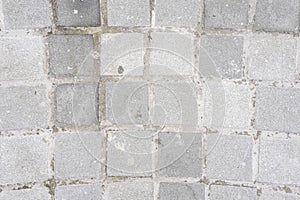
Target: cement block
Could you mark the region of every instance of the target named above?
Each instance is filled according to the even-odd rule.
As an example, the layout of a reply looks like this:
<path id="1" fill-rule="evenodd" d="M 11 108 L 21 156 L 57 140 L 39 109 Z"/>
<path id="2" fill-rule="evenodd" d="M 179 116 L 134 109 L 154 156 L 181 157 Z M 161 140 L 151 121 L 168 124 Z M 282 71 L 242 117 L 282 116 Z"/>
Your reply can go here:
<path id="1" fill-rule="evenodd" d="M 210 195 L 209 199 L 212 200 L 253 200 L 257 200 L 257 190 L 254 188 L 238 187 L 230 186 L 212 185 L 211 188 Z"/>
<path id="2" fill-rule="evenodd" d="M 195 183 L 174 183 L 162 182 L 161 184 L 160 182 L 159 193 L 159 199 L 162 200 L 187 200 L 185 199 L 192 200 L 205 200 L 205 188 L 203 184 Z"/>
<path id="3" fill-rule="evenodd" d="M 8 190 L 0 192 L 0 199 L 3 200 L 25 200 L 23 199 L 30 200 L 36 200 L 38 199 L 49 200 L 51 199 L 48 188 L 44 187 L 35 187 L 31 189 L 13 190 Z"/>
<path id="4" fill-rule="evenodd" d="M 83 184 L 79 185 L 71 185 L 57 186 L 55 192 L 55 199 L 58 200 L 84 200 L 82 199 L 91 200 L 102 200 L 102 188 L 101 184 Z"/>

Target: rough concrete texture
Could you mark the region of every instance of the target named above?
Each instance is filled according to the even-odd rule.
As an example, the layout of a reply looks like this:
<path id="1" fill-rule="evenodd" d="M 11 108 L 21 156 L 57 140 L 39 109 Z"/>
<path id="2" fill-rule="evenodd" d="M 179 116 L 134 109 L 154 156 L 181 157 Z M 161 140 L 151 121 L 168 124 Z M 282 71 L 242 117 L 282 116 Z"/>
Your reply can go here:
<path id="1" fill-rule="evenodd" d="M 96 183 L 94 184 L 85 184 L 73 185 L 69 185 L 57 186 L 57 187 L 55 191 L 55 199 L 58 200 L 82 200 L 86 199 L 91 200 L 102 200 L 102 189 L 101 184 Z"/>
<path id="2" fill-rule="evenodd" d="M 211 187 L 210 196 L 210 200 L 253 200 L 257 200 L 257 190 L 254 188 L 245 188 L 230 186 L 212 185 Z"/>
<path id="3" fill-rule="evenodd" d="M 163 182 L 160 184 L 159 193 L 159 199 L 162 200 L 187 200 L 185 199 L 194 200 L 205 200 L 205 188 L 203 184 L 195 183 L 179 183 Z"/>
<path id="4" fill-rule="evenodd" d="M 24 199 L 29 200 L 35 200 L 39 199 L 44 200 L 50 200 L 51 198 L 51 197 L 49 193 L 48 188 L 44 187 L 35 187 L 33 188 L 21 190 L 12 190 L 2 191 L 0 194 L 0 199 L 3 200 L 20 200 Z"/>

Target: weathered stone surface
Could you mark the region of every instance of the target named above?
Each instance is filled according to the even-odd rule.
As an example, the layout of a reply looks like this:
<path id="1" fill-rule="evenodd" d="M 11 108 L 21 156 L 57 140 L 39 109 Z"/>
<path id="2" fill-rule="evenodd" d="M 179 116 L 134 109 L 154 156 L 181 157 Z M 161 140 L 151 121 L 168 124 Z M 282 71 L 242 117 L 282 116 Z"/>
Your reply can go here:
<path id="1" fill-rule="evenodd" d="M 101 184 L 82 184 L 80 185 L 71 185 L 61 186 L 57 186 L 55 192 L 55 199 L 58 200 L 81 200 L 85 199 L 94 200 L 102 200 L 102 189 Z"/>
<path id="2" fill-rule="evenodd" d="M 191 200 L 204 200 L 205 198 L 205 188 L 203 184 L 195 183 L 172 183 L 162 182 L 161 184 L 160 182 L 159 195 L 159 199 L 162 200 L 184 200 L 188 199 Z"/>
<path id="3" fill-rule="evenodd" d="M 210 195 L 210 199 L 213 200 L 241 200 L 239 199 L 248 200 L 257 200 L 257 190 L 254 188 L 238 187 L 230 186 L 212 185 L 211 188 Z"/>

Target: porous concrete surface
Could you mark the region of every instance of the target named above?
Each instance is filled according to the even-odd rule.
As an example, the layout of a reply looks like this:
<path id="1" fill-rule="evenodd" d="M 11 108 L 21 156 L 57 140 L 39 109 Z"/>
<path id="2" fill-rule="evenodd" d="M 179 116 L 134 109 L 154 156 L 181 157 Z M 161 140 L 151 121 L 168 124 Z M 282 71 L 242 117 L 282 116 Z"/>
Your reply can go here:
<path id="1" fill-rule="evenodd" d="M 300 0 L 74 0 L 0 0 L 0 199 L 9 200 L 189 200 L 300 200 L 300 31 Z"/>

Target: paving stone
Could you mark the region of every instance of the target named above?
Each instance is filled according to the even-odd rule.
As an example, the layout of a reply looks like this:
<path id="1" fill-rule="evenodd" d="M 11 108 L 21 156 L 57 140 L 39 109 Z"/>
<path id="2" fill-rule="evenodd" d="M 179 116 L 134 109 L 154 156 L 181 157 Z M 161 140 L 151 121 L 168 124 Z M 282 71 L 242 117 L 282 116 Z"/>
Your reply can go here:
<path id="1" fill-rule="evenodd" d="M 210 196 L 210 200 L 253 200 L 257 200 L 257 190 L 254 188 L 248 188 L 229 186 L 216 185 L 212 185 L 211 187 Z"/>
<path id="2" fill-rule="evenodd" d="M 100 26 L 100 1 L 98 0 L 93 0 L 85 1 L 81 0 L 63 1 L 62 0 L 56 2 L 57 25 L 59 26 L 74 27 L 83 27 Z"/>
<path id="3" fill-rule="evenodd" d="M 46 58 L 45 53 L 42 37 L 36 36 L 25 36 L 20 37 L 2 36 L 0 38 L 0 47 L 1 45 L 0 53 L 1 57 L 0 58 L 0 80 L 24 80 L 41 79 L 45 77 L 43 74 L 44 73 L 43 68 L 44 67 Z"/>
<path id="4" fill-rule="evenodd" d="M 4 29 L 31 29 L 36 28 L 51 27 L 51 8 L 49 0 L 20 0 L 14 1 L 6 0 L 2 0 L 2 7 L 4 18 Z"/>
<path id="5" fill-rule="evenodd" d="M 260 35 L 255 35 L 250 39 L 249 54 L 249 58 L 248 75 L 250 79 L 263 80 L 277 80 L 292 81 L 295 79 L 296 61 L 296 52 L 297 44 L 296 39 L 291 36 L 285 35 L 280 36 Z"/>
<path id="6" fill-rule="evenodd" d="M 258 130 L 271 130 L 275 131 L 296 132 L 300 132 L 300 101 L 299 103 L 300 95 L 300 89 L 292 88 L 283 88 L 267 87 L 261 86 L 257 88 L 256 97 L 256 101 L 255 128 Z"/>
<path id="7" fill-rule="evenodd" d="M 205 105 L 204 114 L 204 125 L 208 127 L 217 128 L 232 128 L 245 129 L 249 128 L 250 124 L 251 112 L 251 94 L 250 90 L 249 85 L 243 84 L 236 84 L 232 82 L 225 81 L 211 80 L 206 80 L 204 90 L 204 107 Z"/>
<path id="8" fill-rule="evenodd" d="M 50 166 L 51 158 L 48 138 L 43 136 L 15 136 L 13 137 L 0 137 L 0 144 L 0 185 L 12 184 L 32 182 L 39 182 L 47 180 L 50 176 Z"/>
<path id="9" fill-rule="evenodd" d="M 200 134 L 190 133 L 159 133 L 159 142 L 157 155 L 158 157 L 158 175 L 166 177 L 187 177 L 197 178 L 201 177 L 202 173 L 202 151 L 201 149 L 202 143 Z"/>
<path id="10" fill-rule="evenodd" d="M 288 192 L 282 191 L 276 191 L 273 189 L 262 189 L 262 193 L 260 197 L 261 200 L 292 200 L 298 200 L 300 199 L 300 195 L 294 194 Z"/>
<path id="11" fill-rule="evenodd" d="M 153 75 L 192 75 L 194 70 L 194 61 L 195 63 L 194 54 L 194 38 L 192 34 L 178 33 L 155 32 L 151 33 L 150 48 L 150 73 Z"/>
<path id="12" fill-rule="evenodd" d="M 96 72 L 97 72 L 93 57 L 94 53 L 93 36 L 91 35 L 50 35 L 49 38 L 50 67 L 51 76 L 61 77 L 84 76 L 97 76 Z"/>
<path id="13" fill-rule="evenodd" d="M 107 3 L 107 9 L 108 25 L 111 26 L 122 26 L 126 27 L 131 26 L 149 26 L 150 24 L 150 1 L 146 0 L 126 1 L 112 0 L 108 0 Z"/>
<path id="14" fill-rule="evenodd" d="M 152 132 L 143 132 L 125 131 L 123 132 L 111 132 L 108 134 L 107 155 L 107 176 L 152 176 Z"/>
<path id="15" fill-rule="evenodd" d="M 0 87 L 0 122 L 0 130 L 14 130 L 27 129 L 46 128 L 48 124 L 48 117 L 49 113 L 47 96 L 46 89 L 44 85 L 37 86 L 22 86 Z"/>
<path id="16" fill-rule="evenodd" d="M 101 184 L 84 184 L 79 185 L 73 185 L 57 186 L 55 192 L 55 199 L 58 200 L 84 200 L 82 199 L 91 200 L 102 200 L 102 188 Z"/>
<path id="17" fill-rule="evenodd" d="M 116 182 L 108 183 L 107 190 L 106 188 L 105 200 L 133 200 L 131 199 L 138 200 L 153 200 L 153 185 L 151 182 L 143 181 L 125 181 L 123 182 Z"/>
<path id="18" fill-rule="evenodd" d="M 239 36 L 227 36 L 205 35 L 201 35 L 200 38 L 200 49 L 199 64 L 200 70 L 199 72 L 201 76 L 208 77 L 231 78 L 235 79 L 236 78 L 242 78 L 243 74 L 243 65 L 242 61 L 243 53 L 243 38 Z"/>
<path id="19" fill-rule="evenodd" d="M 96 83 L 78 83 L 74 84 L 62 84 L 57 86 L 56 91 L 56 101 L 55 120 L 57 125 L 62 127 L 67 126 L 65 127 L 72 126 L 92 126 L 98 125 L 98 105 L 97 101 L 98 97 L 98 87 Z"/>
<path id="20" fill-rule="evenodd" d="M 296 31 L 300 24 L 300 20 L 299 15 L 300 5 L 298 0 L 293 0 L 285 1 L 275 0 L 271 1 L 265 0 L 258 0 L 256 4 L 255 20 L 254 27 L 256 30 L 275 31 L 279 31 L 283 32 L 290 31 Z"/>
<path id="21" fill-rule="evenodd" d="M 200 22 L 200 1 L 198 0 L 183 1 L 179 0 L 157 0 L 155 3 L 155 25 L 159 26 L 184 27 L 196 27 L 198 22 L 199 20 Z"/>
<path id="22" fill-rule="evenodd" d="M 170 183 L 164 182 L 160 184 L 159 193 L 159 199 L 162 200 L 204 200 L 205 198 L 205 188 L 203 184 L 195 183 Z"/>
<path id="23" fill-rule="evenodd" d="M 106 82 L 106 120 L 113 124 L 120 125 L 134 125 L 147 124 L 149 119 L 148 109 L 148 86 L 146 82 L 130 82 L 121 81 L 117 82 Z"/>
<path id="24" fill-rule="evenodd" d="M 132 75 L 143 75 L 144 65 L 144 60 L 143 58 L 145 54 L 144 43 L 144 35 L 139 33 L 115 33 L 111 34 L 107 33 L 102 35 L 101 36 L 101 51 L 100 55 L 101 59 L 101 75 L 125 75 L 129 76 Z"/>
<path id="25" fill-rule="evenodd" d="M 44 187 L 35 187 L 37 188 L 28 189 L 16 190 L 12 190 L 4 191 L 0 192 L 0 199 L 3 200 L 35 200 L 39 199 L 46 200 L 50 200 L 51 197 L 50 196 L 48 188 Z"/>
<path id="26" fill-rule="evenodd" d="M 247 27 L 248 19 L 249 0 L 205 0 L 205 26 L 206 28 L 229 29 L 243 29 Z"/>
<path id="27" fill-rule="evenodd" d="M 207 156 L 206 161 L 206 173 L 208 178 L 223 180 L 245 181 L 250 182 L 252 181 L 252 148 L 253 144 L 251 136 L 239 135 L 210 134 L 207 137 L 207 148 L 206 152 Z"/>
<path id="28" fill-rule="evenodd" d="M 57 133 L 55 136 L 55 165 L 54 163 L 55 170 L 55 174 L 56 178 L 61 180 L 68 179 L 80 179 L 99 178 L 101 175 L 101 140 L 101 135 L 97 132 L 85 133 L 79 132 L 81 133 Z"/>
<path id="29" fill-rule="evenodd" d="M 300 174 L 298 173 L 300 169 L 300 159 L 299 161 L 300 153 L 300 136 L 290 136 L 289 138 L 285 137 L 270 137 L 264 136 L 266 137 L 261 137 L 259 145 L 260 147 L 259 152 L 260 150 L 259 163 L 259 173 L 258 178 L 260 182 L 276 183 L 289 184 L 300 184 Z"/>

